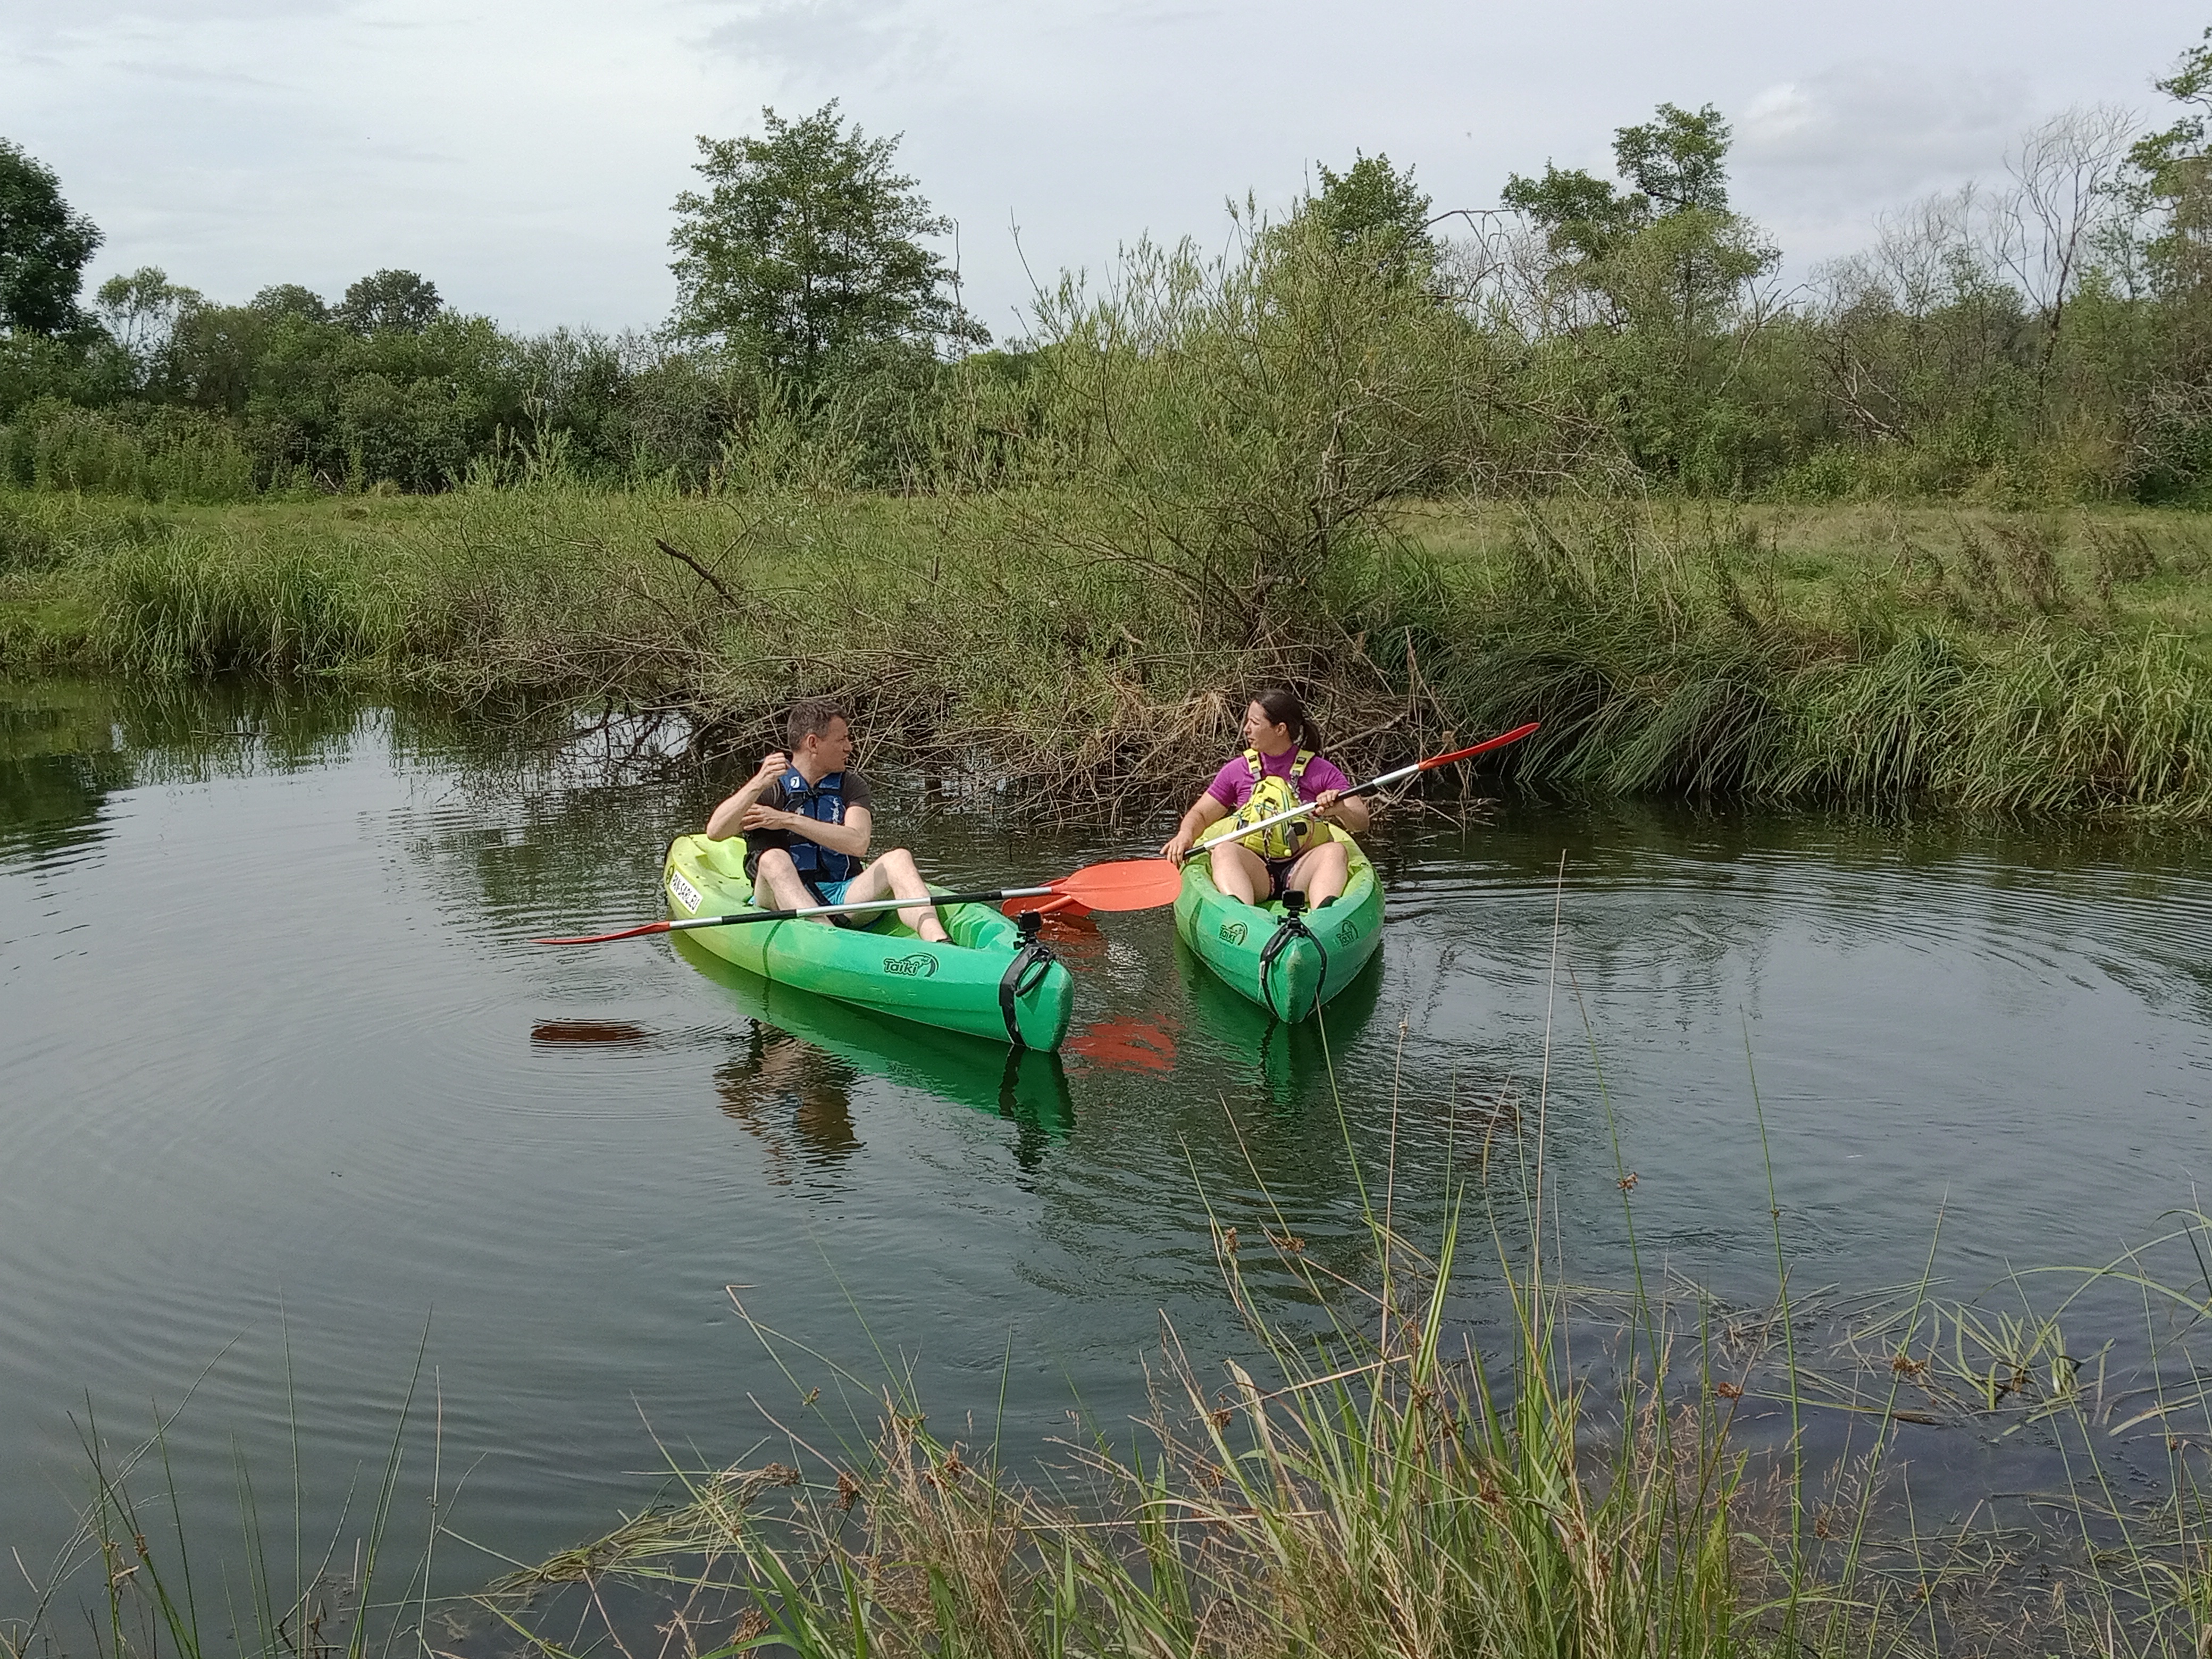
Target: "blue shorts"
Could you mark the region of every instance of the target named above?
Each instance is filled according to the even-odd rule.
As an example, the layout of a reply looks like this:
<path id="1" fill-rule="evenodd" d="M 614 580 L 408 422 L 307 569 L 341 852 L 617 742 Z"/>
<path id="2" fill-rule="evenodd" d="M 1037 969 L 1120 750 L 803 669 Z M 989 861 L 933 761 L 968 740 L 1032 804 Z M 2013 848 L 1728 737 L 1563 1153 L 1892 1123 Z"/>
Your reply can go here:
<path id="1" fill-rule="evenodd" d="M 852 884 L 852 880 L 825 882 L 802 876 L 803 881 L 808 890 L 816 896 L 817 902 L 825 904 L 836 904 L 842 902 Z"/>

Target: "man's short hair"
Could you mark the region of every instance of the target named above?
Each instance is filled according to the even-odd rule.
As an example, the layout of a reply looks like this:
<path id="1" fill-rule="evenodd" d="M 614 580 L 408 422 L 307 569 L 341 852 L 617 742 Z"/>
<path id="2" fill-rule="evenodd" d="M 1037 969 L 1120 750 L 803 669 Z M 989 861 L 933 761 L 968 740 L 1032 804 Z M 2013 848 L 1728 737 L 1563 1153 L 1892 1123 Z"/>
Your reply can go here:
<path id="1" fill-rule="evenodd" d="M 842 719 L 850 724 L 849 716 L 842 703 L 833 698 L 817 698 L 803 701 L 793 706 L 788 715 L 787 737 L 788 747 L 794 752 L 809 735 L 826 735 L 833 721 Z"/>

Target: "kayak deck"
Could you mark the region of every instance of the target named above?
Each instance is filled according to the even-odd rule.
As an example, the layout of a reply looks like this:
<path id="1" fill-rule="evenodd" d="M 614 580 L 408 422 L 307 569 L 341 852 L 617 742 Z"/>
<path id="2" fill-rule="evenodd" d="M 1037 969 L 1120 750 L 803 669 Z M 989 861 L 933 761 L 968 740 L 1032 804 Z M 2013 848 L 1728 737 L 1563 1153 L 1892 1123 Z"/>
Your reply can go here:
<path id="1" fill-rule="evenodd" d="M 925 942 L 890 911 L 850 919 L 861 925 L 846 929 L 809 919 L 752 922 L 690 931 L 688 937 L 724 959 L 761 977 L 924 1024 L 1048 1052 L 1058 1049 L 1073 1016 L 1073 983 L 1064 964 L 1023 951 L 1017 923 L 987 905 L 961 903 L 939 909 L 951 944 Z M 668 848 L 662 888 L 672 916 L 723 915 L 752 908 L 752 885 L 744 874 L 745 845 L 741 836 L 716 841 L 696 835 L 678 837 Z"/>
<path id="2" fill-rule="evenodd" d="M 1330 832 L 1348 848 L 1349 870 L 1346 890 L 1326 906 L 1293 919 L 1279 899 L 1255 907 L 1222 894 L 1212 880 L 1208 860 L 1187 862 L 1175 910 L 1178 934 L 1202 963 L 1227 984 L 1285 1023 L 1300 1023 L 1352 982 L 1372 958 L 1380 943 L 1385 896 L 1370 861 L 1353 837 L 1331 824 Z"/>

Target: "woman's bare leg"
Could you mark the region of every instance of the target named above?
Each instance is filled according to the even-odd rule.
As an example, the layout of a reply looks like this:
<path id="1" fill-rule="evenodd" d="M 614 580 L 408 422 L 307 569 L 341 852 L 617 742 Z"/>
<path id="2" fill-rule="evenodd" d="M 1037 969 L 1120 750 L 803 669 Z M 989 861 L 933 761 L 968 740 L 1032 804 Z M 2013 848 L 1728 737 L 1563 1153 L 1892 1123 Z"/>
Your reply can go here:
<path id="1" fill-rule="evenodd" d="M 1341 895 L 1348 881 L 1348 856 L 1343 842 L 1333 839 L 1308 849 L 1292 864 L 1285 881 L 1285 890 L 1301 890 L 1305 892 L 1310 908 L 1317 908 L 1326 900 Z"/>
<path id="2" fill-rule="evenodd" d="M 1239 843 L 1232 841 L 1214 848 L 1210 854 L 1212 875 L 1218 889 L 1227 896 L 1255 905 L 1263 902 L 1270 884 L 1264 860 Z"/>

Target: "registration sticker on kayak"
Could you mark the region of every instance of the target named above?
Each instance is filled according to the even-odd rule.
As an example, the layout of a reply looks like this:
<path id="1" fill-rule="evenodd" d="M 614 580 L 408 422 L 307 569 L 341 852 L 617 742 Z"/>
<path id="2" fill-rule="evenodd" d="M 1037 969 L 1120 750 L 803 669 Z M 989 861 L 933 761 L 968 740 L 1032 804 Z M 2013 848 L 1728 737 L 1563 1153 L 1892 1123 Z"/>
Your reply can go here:
<path id="1" fill-rule="evenodd" d="M 669 872 L 668 887 L 672 896 L 685 910 L 696 914 L 701 907 L 702 898 L 697 891 L 679 872 L 672 870 Z"/>

